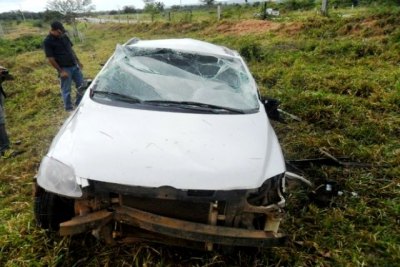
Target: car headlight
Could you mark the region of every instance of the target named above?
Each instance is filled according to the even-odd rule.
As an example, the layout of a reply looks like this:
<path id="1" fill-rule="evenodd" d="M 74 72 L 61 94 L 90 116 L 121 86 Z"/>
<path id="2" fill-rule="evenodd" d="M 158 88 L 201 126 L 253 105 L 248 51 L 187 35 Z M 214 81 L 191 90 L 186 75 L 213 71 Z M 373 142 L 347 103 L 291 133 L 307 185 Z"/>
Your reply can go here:
<path id="1" fill-rule="evenodd" d="M 57 160 L 53 158 L 45 156 L 42 161 L 39 170 L 37 177 L 37 181 L 40 186 L 46 190 L 50 191 L 54 193 L 63 195 L 71 197 L 82 197 L 82 191 L 80 187 L 77 183 L 75 174 L 72 168 Z"/>

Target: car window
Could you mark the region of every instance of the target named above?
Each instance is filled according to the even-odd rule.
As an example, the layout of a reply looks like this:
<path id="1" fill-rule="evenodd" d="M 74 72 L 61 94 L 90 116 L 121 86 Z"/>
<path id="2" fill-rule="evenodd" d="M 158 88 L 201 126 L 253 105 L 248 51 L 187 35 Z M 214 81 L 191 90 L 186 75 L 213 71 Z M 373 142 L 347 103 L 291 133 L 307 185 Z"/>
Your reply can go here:
<path id="1" fill-rule="evenodd" d="M 241 60 L 236 58 L 188 53 L 167 49 L 143 48 L 131 46 L 129 47 L 118 45 L 114 56 L 107 66 L 98 77 L 95 90 L 111 92 L 134 97 L 144 101 L 151 101 L 156 100 L 196 102 L 241 110 L 253 110 L 258 109 L 258 102 L 257 91 L 254 81 L 249 75 Z"/>

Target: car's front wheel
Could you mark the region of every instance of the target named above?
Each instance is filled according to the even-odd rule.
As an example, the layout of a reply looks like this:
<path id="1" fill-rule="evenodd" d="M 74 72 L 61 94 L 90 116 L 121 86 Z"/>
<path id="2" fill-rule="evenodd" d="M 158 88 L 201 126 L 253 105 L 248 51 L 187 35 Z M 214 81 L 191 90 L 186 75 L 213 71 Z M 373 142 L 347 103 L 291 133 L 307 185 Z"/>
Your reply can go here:
<path id="1" fill-rule="evenodd" d="M 39 185 L 35 184 L 34 201 L 34 213 L 37 225 L 43 229 L 47 229 L 53 231 L 58 231 L 60 223 L 71 219 L 74 215 L 74 200 L 69 198 L 63 197 L 53 193 L 46 191 L 42 188 Z"/>

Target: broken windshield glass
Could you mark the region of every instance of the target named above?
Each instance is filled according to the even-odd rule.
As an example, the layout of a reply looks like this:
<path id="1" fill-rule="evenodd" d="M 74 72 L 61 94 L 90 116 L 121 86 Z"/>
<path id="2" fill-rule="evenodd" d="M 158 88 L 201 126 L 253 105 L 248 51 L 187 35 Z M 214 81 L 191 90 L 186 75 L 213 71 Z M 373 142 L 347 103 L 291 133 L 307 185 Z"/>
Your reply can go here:
<path id="1" fill-rule="evenodd" d="M 96 84 L 95 91 L 111 92 L 134 98 L 151 105 L 153 101 L 174 101 L 199 103 L 223 107 L 229 109 L 249 111 L 258 109 L 258 101 L 257 92 L 254 81 L 248 73 L 241 60 L 233 57 L 223 57 L 215 55 L 203 55 L 176 51 L 171 49 L 144 48 L 118 45 L 114 56 L 100 75 Z"/>

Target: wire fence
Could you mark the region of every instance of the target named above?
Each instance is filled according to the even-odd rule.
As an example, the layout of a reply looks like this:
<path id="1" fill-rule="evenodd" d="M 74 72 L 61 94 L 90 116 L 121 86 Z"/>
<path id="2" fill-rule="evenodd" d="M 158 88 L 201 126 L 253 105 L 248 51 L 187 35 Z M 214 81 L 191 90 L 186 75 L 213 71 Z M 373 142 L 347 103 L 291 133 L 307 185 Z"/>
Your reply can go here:
<path id="1" fill-rule="evenodd" d="M 118 14 L 112 15 L 105 15 L 80 18 L 80 21 L 85 21 L 93 23 L 123 23 L 127 24 L 140 23 L 144 23 L 160 21 L 167 22 L 188 22 L 218 20 L 224 19 L 237 20 L 255 18 L 260 12 L 260 7 L 256 6 L 228 5 L 218 5 L 213 7 L 198 9 L 166 10 L 162 12 L 156 13 Z"/>

